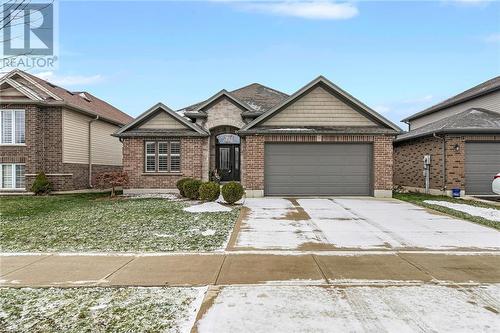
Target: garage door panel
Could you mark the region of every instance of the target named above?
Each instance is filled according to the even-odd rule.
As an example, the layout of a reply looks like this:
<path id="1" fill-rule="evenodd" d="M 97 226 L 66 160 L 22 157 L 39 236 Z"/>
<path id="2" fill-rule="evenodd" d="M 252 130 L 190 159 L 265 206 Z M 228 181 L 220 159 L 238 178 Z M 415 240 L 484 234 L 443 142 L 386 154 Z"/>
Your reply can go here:
<path id="1" fill-rule="evenodd" d="M 319 176 L 313 175 L 295 175 L 291 176 L 285 175 L 281 176 L 281 175 L 273 178 L 272 185 L 277 185 L 286 184 L 291 185 L 291 180 L 292 181 L 299 186 L 302 184 L 309 186 L 310 184 L 314 184 L 318 187 L 323 186 L 345 186 L 349 185 L 351 186 L 356 185 L 364 188 L 366 182 L 370 183 L 370 177 L 364 177 L 351 176 L 347 177 L 340 175 L 325 176 L 323 175 Z"/>
<path id="2" fill-rule="evenodd" d="M 291 174 L 295 175 L 314 176 L 331 176 L 333 177 L 337 176 L 341 178 L 351 176 L 362 177 L 366 175 L 366 167 L 357 165 L 336 166 L 336 165 L 329 164 L 321 166 L 297 166 L 275 165 L 272 167 L 277 167 L 281 169 L 280 171 L 275 171 L 267 173 L 266 175 L 273 176 L 287 176 Z"/>
<path id="3" fill-rule="evenodd" d="M 371 144 L 266 144 L 265 155 L 265 195 L 371 195 L 371 171 L 372 149 Z"/>
<path id="4" fill-rule="evenodd" d="M 333 188 L 333 190 L 331 186 L 326 186 L 316 187 L 312 193 L 309 187 L 304 187 L 288 185 L 289 186 L 279 186 L 273 187 L 273 192 L 276 192 L 276 194 L 270 193 L 265 195 L 292 195 L 297 196 L 320 195 L 358 195 L 367 195 L 364 187 L 353 187 L 348 190 L 345 187 Z"/>
<path id="5" fill-rule="evenodd" d="M 465 170 L 466 194 L 494 194 L 491 190 L 491 185 L 494 175 L 500 172 L 500 143 L 486 142 L 467 142 L 465 149 Z"/>

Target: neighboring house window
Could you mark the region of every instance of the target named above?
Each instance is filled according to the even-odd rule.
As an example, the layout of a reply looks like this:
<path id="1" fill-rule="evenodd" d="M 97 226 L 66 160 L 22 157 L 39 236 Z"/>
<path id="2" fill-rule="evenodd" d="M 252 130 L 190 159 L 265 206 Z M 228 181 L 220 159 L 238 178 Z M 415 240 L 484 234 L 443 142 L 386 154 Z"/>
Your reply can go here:
<path id="1" fill-rule="evenodd" d="M 0 110 L 0 144 L 25 144 L 25 110 Z"/>
<path id="2" fill-rule="evenodd" d="M 0 164 L 0 189 L 25 189 L 25 165 L 21 164 Z"/>
<path id="3" fill-rule="evenodd" d="M 147 141 L 145 144 L 145 172 L 180 172 L 180 141 Z"/>

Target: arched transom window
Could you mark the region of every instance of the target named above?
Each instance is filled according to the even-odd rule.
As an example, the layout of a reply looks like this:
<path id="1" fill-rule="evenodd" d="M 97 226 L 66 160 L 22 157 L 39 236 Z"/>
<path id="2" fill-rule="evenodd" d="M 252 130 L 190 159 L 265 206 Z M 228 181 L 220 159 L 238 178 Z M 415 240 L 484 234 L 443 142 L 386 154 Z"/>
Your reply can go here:
<path id="1" fill-rule="evenodd" d="M 219 144 L 240 144 L 240 138 L 238 135 L 232 134 L 221 134 L 216 137 L 218 145 Z"/>

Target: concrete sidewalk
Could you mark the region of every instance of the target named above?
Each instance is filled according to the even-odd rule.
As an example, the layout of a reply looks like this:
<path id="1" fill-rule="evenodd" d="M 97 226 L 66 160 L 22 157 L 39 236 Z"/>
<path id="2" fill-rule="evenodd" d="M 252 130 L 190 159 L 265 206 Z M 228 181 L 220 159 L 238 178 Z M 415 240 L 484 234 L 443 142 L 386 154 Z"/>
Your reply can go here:
<path id="1" fill-rule="evenodd" d="M 0 255 L 0 286 L 17 287 L 32 287 L 121 286 L 188 286 L 211 285 L 260 284 L 265 283 L 311 285 L 335 285 L 356 282 L 366 283 L 377 280 L 395 281 L 412 283 L 416 282 L 441 281 L 453 283 L 500 283 L 500 253 L 413 253 L 409 252 L 381 253 L 340 252 L 336 254 L 309 253 L 289 255 L 280 254 L 228 253 L 217 254 L 207 253 L 192 254 L 124 255 L 117 254 L 87 255 Z"/>

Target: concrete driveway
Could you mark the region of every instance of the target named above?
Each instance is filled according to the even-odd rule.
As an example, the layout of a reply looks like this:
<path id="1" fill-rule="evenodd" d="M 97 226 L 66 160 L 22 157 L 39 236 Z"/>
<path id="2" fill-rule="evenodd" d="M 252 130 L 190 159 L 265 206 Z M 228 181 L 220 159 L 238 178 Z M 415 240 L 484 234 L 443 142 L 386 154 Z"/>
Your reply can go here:
<path id="1" fill-rule="evenodd" d="M 237 227 L 236 233 L 229 244 L 228 250 L 322 250 L 351 249 L 382 250 L 386 249 L 445 250 L 455 249 L 460 250 L 475 249 L 500 250 L 500 233 L 493 229 L 469 222 L 433 212 L 417 206 L 394 199 L 352 198 L 305 198 L 301 199 L 281 198 L 260 198 L 258 199 L 247 199 L 244 204 L 243 217 Z"/>
<path id="2" fill-rule="evenodd" d="M 500 295 L 500 285 L 458 287 L 442 285 L 354 286 L 347 287 L 279 286 L 232 286 L 209 289 L 203 305 L 198 313 L 198 319 L 191 333 L 218 332 L 249 332 L 253 333 L 282 332 L 449 332 L 497 332 L 500 325 L 497 300 Z"/>

